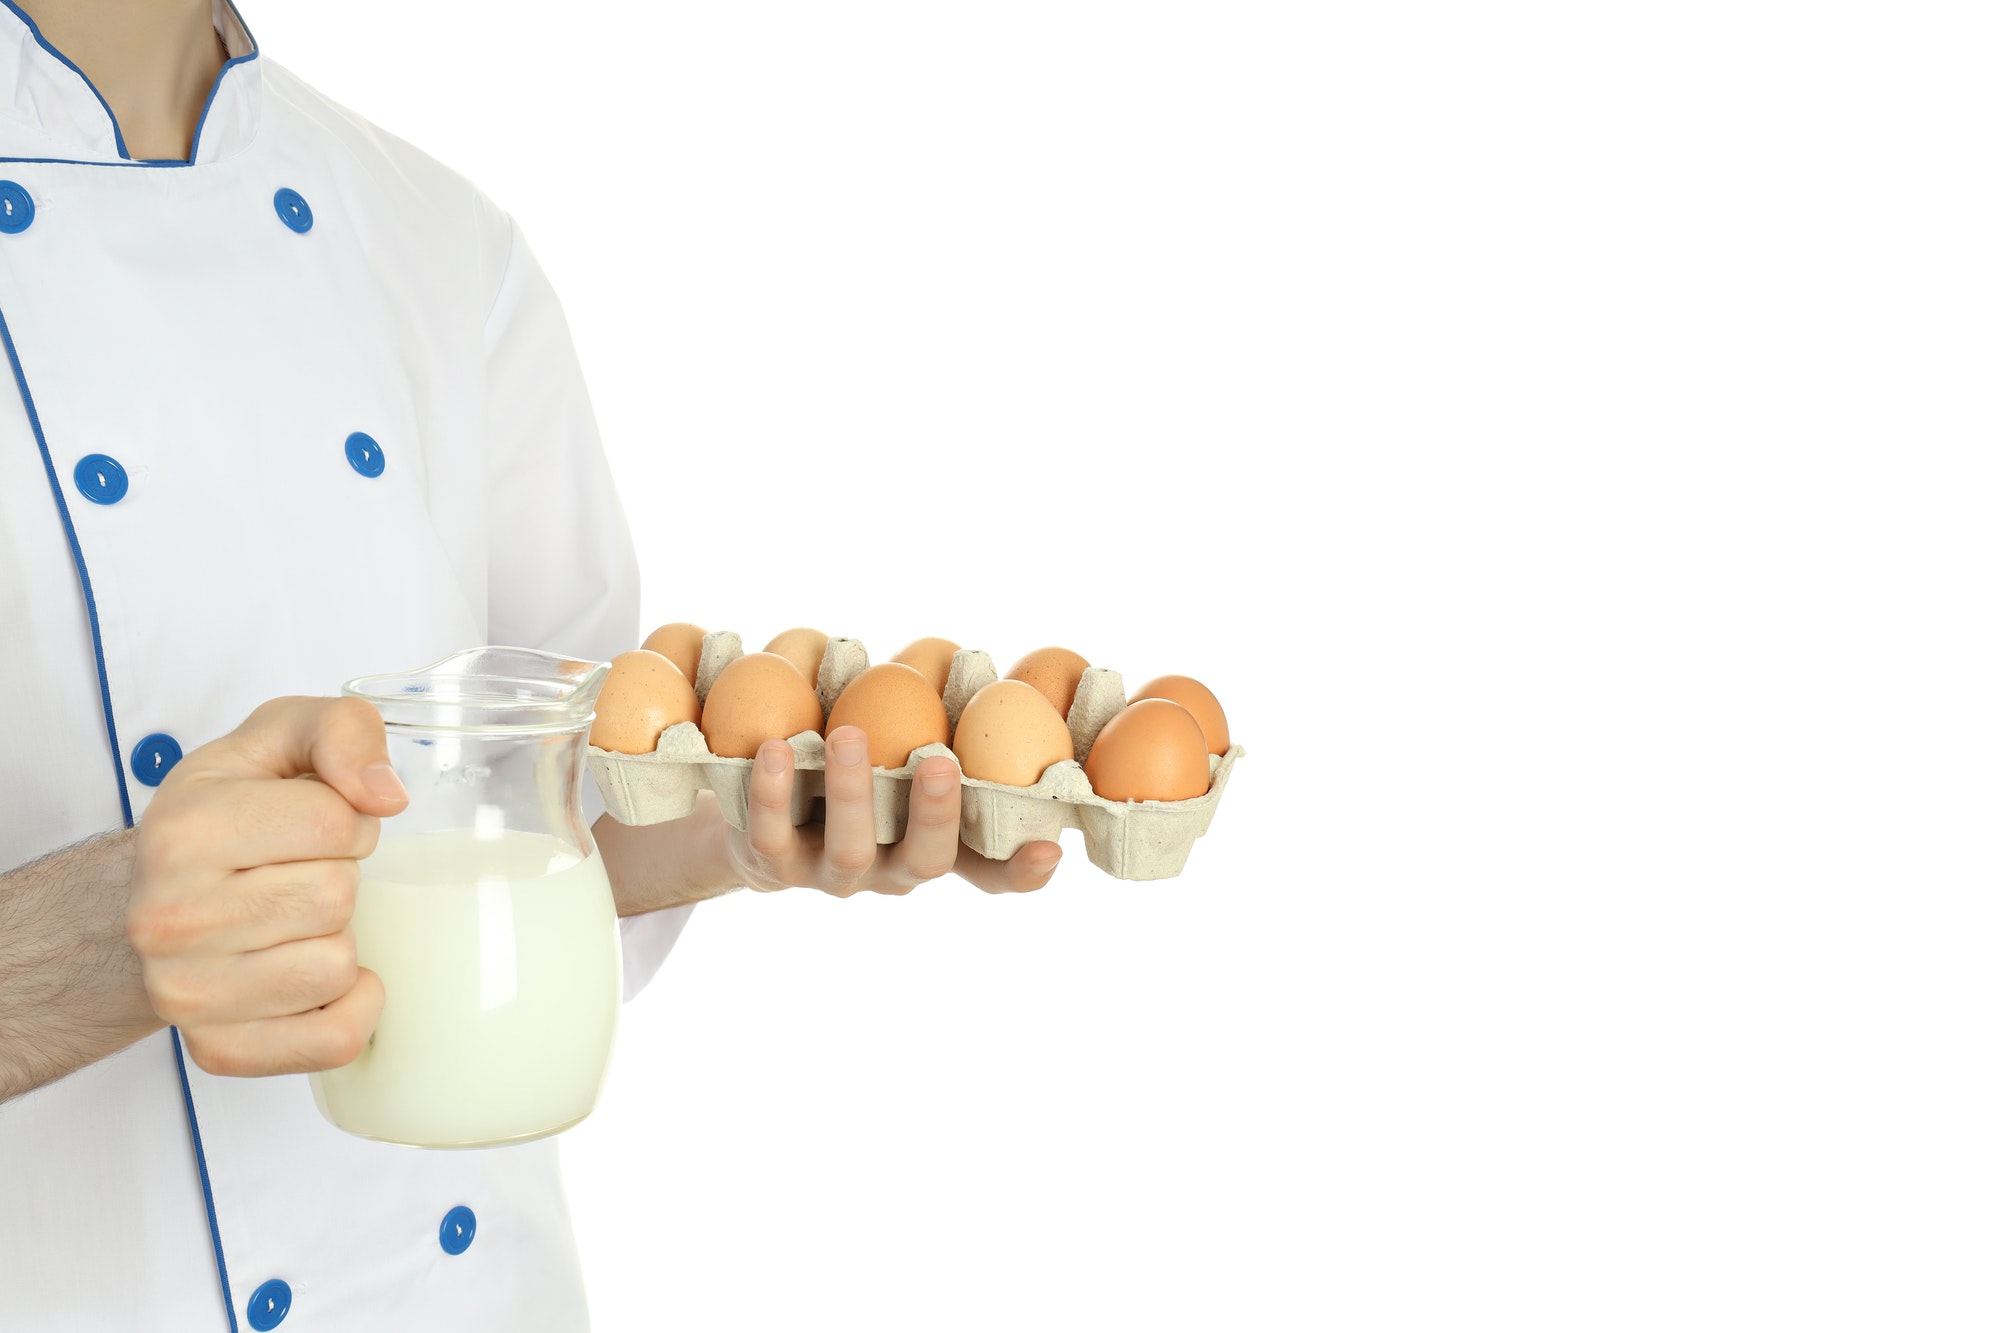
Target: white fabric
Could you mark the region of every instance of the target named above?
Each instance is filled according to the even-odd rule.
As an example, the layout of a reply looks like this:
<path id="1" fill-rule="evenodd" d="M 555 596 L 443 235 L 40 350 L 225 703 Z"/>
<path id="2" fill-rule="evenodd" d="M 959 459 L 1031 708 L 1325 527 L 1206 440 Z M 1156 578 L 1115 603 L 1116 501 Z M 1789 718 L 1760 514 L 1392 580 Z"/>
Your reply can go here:
<path id="1" fill-rule="evenodd" d="M 334 105 L 258 55 L 227 67 L 188 167 L 122 165 L 106 108 L 11 8 L 0 8 L 0 175 L 33 197 L 33 225 L 0 239 L 0 306 L 28 394 L 0 362 L 0 869 L 123 823 L 123 797 L 141 819 L 153 790 L 134 781 L 127 759 L 142 736 L 164 732 L 187 751 L 233 728 L 260 700 L 286 693 L 330 694 L 348 676 L 416 666 L 477 643 L 510 643 L 605 659 L 637 640 L 636 568 L 565 323 L 551 288 L 510 220 L 461 178 Z M 571 1330 L 585 1327 L 583 1294 L 552 1141 L 469 1153 L 418 1152 L 350 1139 L 321 1120 L 302 1077 L 234 1081 L 186 1067 L 229 1281 L 224 1299 L 170 1033 L 159 1035 L 54 1085 L 0 1105 L 0 1330 L 246 1329 L 249 1294 L 273 1277 L 291 1285 L 290 1330 Z M 652 975 L 685 922 L 685 908 L 626 923 L 628 995 Z M 119 460 L 131 490 L 110 506 L 83 497 L 71 470 L 92 452 Z M 90 618 L 55 494 L 66 504 L 94 596 L 115 747 L 109 737 Z M 457 1257 L 439 1247 L 438 1224 L 458 1204 L 477 1214 L 475 1242 Z M 355 472 L 344 450 L 354 430 L 378 440 L 387 466 L 375 479 Z M 272 199 L 282 187 L 306 198 L 316 222 L 303 236 L 282 225 Z M 234 54 L 249 41 L 220 0 L 218 22 Z M 52 480 L 27 410 L 30 398 L 46 441 Z"/>

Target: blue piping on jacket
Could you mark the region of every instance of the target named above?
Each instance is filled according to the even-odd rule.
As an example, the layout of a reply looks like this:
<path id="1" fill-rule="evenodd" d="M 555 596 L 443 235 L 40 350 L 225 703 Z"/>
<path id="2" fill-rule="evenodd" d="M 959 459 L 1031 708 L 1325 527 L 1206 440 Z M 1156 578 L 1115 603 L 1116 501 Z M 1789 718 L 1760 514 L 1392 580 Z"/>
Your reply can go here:
<path id="1" fill-rule="evenodd" d="M 103 716 L 126 828 L 133 827 L 132 807 L 125 775 L 125 765 L 117 738 L 100 624 L 91 580 L 76 531 L 25 374 L 3 312 L 0 312 L 0 341 L 4 346 L 34 438 L 40 451 L 55 502 L 58 509 L 86 606 L 96 660 Z"/>
<path id="2" fill-rule="evenodd" d="M 53 164 L 182 167 L 195 165 L 202 133 L 215 99 L 231 69 L 257 59 L 262 51 L 233 1 L 225 0 L 232 15 L 250 43 L 250 54 L 228 59 L 220 69 L 206 99 L 185 161 L 166 159 L 133 159 L 126 145 L 115 112 L 85 72 L 44 37 L 35 21 L 13 0 L 0 0 L 0 5 L 19 19 L 42 48 L 81 79 L 102 107 L 113 130 L 117 150 L 122 161 L 115 163 L 69 162 L 59 159 L 1 158 L 10 162 L 45 162 Z"/>
<path id="3" fill-rule="evenodd" d="M 220 1239 L 218 1219 L 203 1145 L 200 1134 L 178 1028 L 170 1028 L 186 1114 L 202 1187 L 223 1302 L 228 1314 L 231 1333 L 239 1332 Z"/>
<path id="4" fill-rule="evenodd" d="M 13 12 L 27 28 L 38 45 L 79 77 L 103 108 L 113 130 L 117 149 L 121 158 L 130 159 L 118 121 L 108 102 L 86 73 L 44 37 L 35 21 L 12 0 L 0 0 L 0 5 Z"/>
<path id="5" fill-rule="evenodd" d="M 251 48 L 249 54 L 229 59 L 220 69 L 206 99 L 191 142 L 186 163 L 165 162 L 164 166 L 194 165 L 198 158 L 201 136 L 214 101 L 231 69 L 257 59 L 260 53 L 260 48 L 253 34 L 245 23 L 233 0 L 225 0 L 231 13 L 249 41 Z"/>
<path id="6" fill-rule="evenodd" d="M 0 342 L 4 347 L 54 495 L 85 600 L 95 651 L 103 713 L 118 785 L 124 824 L 130 829 L 134 824 L 124 764 L 117 739 L 103 647 L 94 594 L 80 544 L 11 332 L 0 311 Z M 172 1039 L 188 1126 L 205 1199 L 216 1271 L 229 1317 L 231 1333 L 238 1333 L 211 1185 L 178 1030 L 174 1029 Z"/>

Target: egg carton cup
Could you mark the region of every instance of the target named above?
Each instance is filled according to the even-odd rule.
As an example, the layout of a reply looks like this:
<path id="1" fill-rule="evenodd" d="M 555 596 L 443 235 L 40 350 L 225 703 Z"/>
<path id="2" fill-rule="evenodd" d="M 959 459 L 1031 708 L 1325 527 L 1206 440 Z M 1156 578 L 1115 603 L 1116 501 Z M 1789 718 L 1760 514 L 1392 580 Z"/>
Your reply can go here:
<path id="1" fill-rule="evenodd" d="M 1210 788 L 1203 796 L 1178 802 L 1114 802 L 1093 793 L 1080 763 L 1065 760 L 1049 767 L 1035 785 L 1023 788 L 963 777 L 961 785 L 961 841 L 983 856 L 1006 860 L 1029 841 L 1057 841 L 1063 828 L 1081 829 L 1089 861 L 1118 879 L 1151 880 L 1175 877 L 1182 871 L 1197 839 L 1206 832 L 1234 764 L 1246 751 L 1234 744 L 1223 756 L 1210 755 Z"/>
<path id="2" fill-rule="evenodd" d="M 1203 796 L 1176 802 L 1107 800 L 1092 791 L 1082 766 L 1099 732 L 1126 705 L 1121 675 L 1111 669 L 1089 668 L 1081 679 L 1067 719 L 1077 759 L 1052 764 L 1034 785 L 1021 787 L 961 776 L 961 840 L 979 855 L 1005 860 L 1030 841 L 1057 841 L 1064 828 L 1080 829 L 1089 861 L 1118 879 L 1169 879 L 1182 871 L 1196 839 L 1206 832 L 1235 762 L 1247 752 L 1239 744 L 1210 759 L 1210 788 Z M 653 753 L 632 755 L 589 747 L 588 762 L 609 814 L 627 825 L 660 824 L 692 813 L 702 789 L 714 792 L 724 817 L 738 831 L 747 828 L 752 760 L 714 756 L 696 723 L 684 722 L 665 729 Z M 873 770 L 877 844 L 900 842 L 906 829 L 915 765 L 934 754 L 957 758 L 942 742 L 916 748 L 901 768 Z M 795 827 L 811 822 L 825 793 L 825 741 L 814 731 L 789 737 L 795 763 L 790 816 Z M 870 665 L 865 647 L 854 638 L 830 638 L 815 687 L 827 714 L 849 683 Z M 999 678 L 988 652 L 962 648 L 954 655 L 943 697 L 953 730 L 971 695 Z M 703 703 L 721 670 L 743 654 L 739 635 L 723 630 L 705 635 L 694 689 Z"/>
<path id="3" fill-rule="evenodd" d="M 682 722 L 666 729 L 654 753 L 631 756 L 590 747 L 589 763 L 608 812 L 622 823 L 639 826 L 683 818 L 694 810 L 701 790 L 713 790 L 726 820 L 737 830 L 747 829 L 753 760 L 714 756 L 695 722 Z M 932 755 L 952 756 L 947 745 L 937 743 L 917 748 L 903 768 L 873 770 L 876 839 L 879 845 L 900 841 L 907 826 L 909 797 L 915 764 Z M 790 817 L 793 826 L 810 823 L 825 792 L 825 741 L 817 732 L 803 732 L 789 738 L 794 764 Z"/>

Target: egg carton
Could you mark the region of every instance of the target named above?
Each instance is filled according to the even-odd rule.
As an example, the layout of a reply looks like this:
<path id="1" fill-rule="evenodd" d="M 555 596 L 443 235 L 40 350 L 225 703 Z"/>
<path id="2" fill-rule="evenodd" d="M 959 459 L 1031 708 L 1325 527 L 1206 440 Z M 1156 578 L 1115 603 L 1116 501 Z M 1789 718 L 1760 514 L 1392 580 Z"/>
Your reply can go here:
<path id="1" fill-rule="evenodd" d="M 1082 831 L 1088 860 L 1114 877 L 1132 880 L 1165 879 L 1181 873 L 1195 840 L 1206 832 L 1242 745 L 1210 758 L 1211 784 L 1205 795 L 1185 801 L 1112 802 L 1092 792 L 1082 766 L 1105 724 L 1126 705 L 1123 679 L 1117 671 L 1095 667 L 1085 670 L 1067 717 L 1076 759 L 1053 764 L 1033 786 L 1014 786 L 961 776 L 961 840 L 980 855 L 1005 860 L 1030 841 L 1057 840 L 1065 827 Z M 696 723 L 682 722 L 666 729 L 652 754 L 630 755 L 589 747 L 588 762 L 609 813 L 628 826 L 682 819 L 694 810 L 700 790 L 714 791 L 724 817 L 736 830 L 747 828 L 752 761 L 713 755 Z M 935 754 L 957 759 L 946 744 L 920 746 L 899 769 L 873 769 L 876 838 L 881 845 L 900 841 L 906 828 L 915 765 Z M 814 731 L 789 737 L 795 768 L 790 817 L 795 827 L 812 821 L 825 794 L 825 741 Z M 831 638 L 815 684 L 820 703 L 827 714 L 849 683 L 870 665 L 865 647 L 855 638 Z M 962 648 L 954 654 L 943 698 L 953 730 L 971 695 L 999 678 L 989 653 Z M 725 630 L 705 635 L 694 685 L 702 703 L 722 669 L 744 654 L 739 635 Z"/>

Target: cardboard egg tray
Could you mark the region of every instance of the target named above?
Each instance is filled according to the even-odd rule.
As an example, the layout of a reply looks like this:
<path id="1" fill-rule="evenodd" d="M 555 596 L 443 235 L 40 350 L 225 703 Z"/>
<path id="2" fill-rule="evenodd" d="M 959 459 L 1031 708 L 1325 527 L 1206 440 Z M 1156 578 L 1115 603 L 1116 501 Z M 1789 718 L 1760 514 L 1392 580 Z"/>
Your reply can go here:
<path id="1" fill-rule="evenodd" d="M 1235 762 L 1246 752 L 1240 744 L 1210 759 L 1211 786 L 1203 796 L 1181 802 L 1113 802 L 1094 794 L 1082 768 L 1091 746 L 1107 722 L 1125 706 L 1125 689 L 1119 672 L 1094 666 L 1084 672 L 1067 719 L 1077 758 L 1051 765 L 1033 786 L 1017 787 L 961 776 L 961 840 L 980 855 L 1004 860 L 1030 841 L 1057 840 L 1063 828 L 1081 829 L 1089 861 L 1114 877 L 1132 880 L 1164 879 L 1180 873 L 1196 839 L 1206 831 Z M 701 789 L 714 791 L 726 819 L 739 831 L 747 826 L 750 776 L 754 760 L 714 756 L 695 722 L 668 727 L 651 754 L 630 755 L 589 747 L 589 764 L 608 811 L 623 824 L 642 825 L 682 818 L 692 812 Z M 956 758 L 944 743 L 918 747 L 902 768 L 873 770 L 877 843 L 894 843 L 905 833 L 914 766 L 933 754 Z M 790 738 L 795 768 L 790 817 L 795 826 L 809 823 L 824 796 L 825 742 L 818 733 L 804 732 Z M 828 714 L 847 685 L 870 665 L 865 647 L 853 638 L 832 638 L 827 645 L 816 684 L 821 707 Z M 953 730 L 971 695 L 999 677 L 988 652 L 962 648 L 954 655 L 943 698 Z M 702 703 L 722 669 L 744 654 L 739 635 L 725 631 L 705 635 L 694 689 Z"/>

